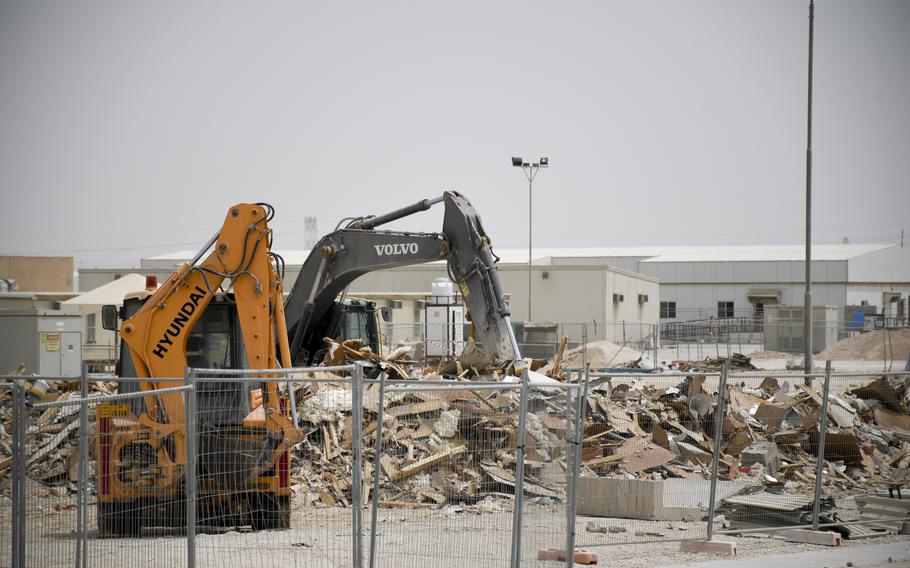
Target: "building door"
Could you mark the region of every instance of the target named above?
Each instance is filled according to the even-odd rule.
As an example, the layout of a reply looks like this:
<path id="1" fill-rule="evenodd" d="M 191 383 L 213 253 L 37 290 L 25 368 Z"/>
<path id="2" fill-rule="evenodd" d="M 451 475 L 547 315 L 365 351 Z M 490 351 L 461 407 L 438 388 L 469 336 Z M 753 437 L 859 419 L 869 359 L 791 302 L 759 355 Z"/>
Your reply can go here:
<path id="1" fill-rule="evenodd" d="M 60 355 L 60 373 L 64 376 L 80 376 L 82 371 L 81 340 L 81 333 L 77 332 L 61 332 Z"/>

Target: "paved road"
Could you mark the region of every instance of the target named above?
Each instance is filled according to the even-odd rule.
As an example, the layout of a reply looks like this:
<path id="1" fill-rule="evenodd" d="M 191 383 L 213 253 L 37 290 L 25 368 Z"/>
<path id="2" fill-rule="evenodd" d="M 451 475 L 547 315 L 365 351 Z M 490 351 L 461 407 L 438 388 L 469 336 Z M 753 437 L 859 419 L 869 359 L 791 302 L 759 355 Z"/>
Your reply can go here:
<path id="1" fill-rule="evenodd" d="M 731 558 L 717 560 L 666 565 L 659 568 L 718 568 L 732 566 L 739 568 L 766 568 L 770 566 L 777 568 L 838 568 L 847 566 L 849 561 L 855 568 L 902 567 L 910 566 L 910 545 L 906 542 L 897 543 L 825 548 L 810 552 L 751 557 L 735 559 Z"/>

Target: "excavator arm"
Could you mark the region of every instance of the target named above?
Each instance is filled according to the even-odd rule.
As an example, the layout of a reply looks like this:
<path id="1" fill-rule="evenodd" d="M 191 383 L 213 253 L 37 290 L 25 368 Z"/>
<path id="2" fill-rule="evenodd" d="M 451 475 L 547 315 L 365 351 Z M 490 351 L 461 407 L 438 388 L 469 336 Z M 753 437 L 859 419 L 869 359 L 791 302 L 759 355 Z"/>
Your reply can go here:
<path id="1" fill-rule="evenodd" d="M 285 310 L 292 361 L 296 365 L 305 364 L 309 358 L 322 344 L 322 330 L 319 324 L 331 308 L 339 294 L 358 277 L 371 271 L 446 260 L 451 277 L 460 289 L 477 332 L 486 350 L 492 355 L 505 360 L 520 359 L 520 352 L 509 320 L 510 314 L 502 292 L 489 238 L 484 231 L 479 216 L 467 199 L 455 192 L 446 192 L 439 198 L 422 201 L 381 216 L 360 218 L 322 238 L 305 261 L 285 305 Z M 443 233 L 376 231 L 376 227 L 429 208 L 440 201 L 445 203 Z"/>
<path id="2" fill-rule="evenodd" d="M 272 213 L 271 207 L 263 204 L 239 204 L 230 208 L 221 229 L 190 263 L 186 263 L 169 278 L 122 327 L 121 336 L 128 347 L 138 376 L 148 378 L 141 386 L 145 391 L 181 385 L 187 361 L 187 338 L 225 279 L 229 279 L 233 292 L 249 367 L 255 369 L 277 368 L 276 347 L 284 361 L 290 358 L 284 315 L 282 283 L 270 256 L 271 231 L 267 225 Z M 139 420 L 151 429 L 155 438 L 171 437 L 174 442 L 173 460 L 165 452 L 163 444 L 159 445 L 159 463 L 185 463 L 186 445 L 184 426 L 186 419 L 182 393 L 145 397 L 147 411 Z M 276 382 L 266 382 L 263 391 L 264 422 L 268 430 L 284 433 L 280 447 L 285 448 L 301 438 L 298 431 L 280 410 Z M 215 249 L 203 260 L 199 260 L 213 245 Z"/>

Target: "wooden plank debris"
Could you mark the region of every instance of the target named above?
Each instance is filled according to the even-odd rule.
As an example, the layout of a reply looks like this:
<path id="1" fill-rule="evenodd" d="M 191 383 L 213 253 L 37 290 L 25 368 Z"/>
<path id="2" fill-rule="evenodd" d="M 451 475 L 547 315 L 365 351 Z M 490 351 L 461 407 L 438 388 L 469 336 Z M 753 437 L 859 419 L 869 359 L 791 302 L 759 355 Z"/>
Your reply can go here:
<path id="1" fill-rule="evenodd" d="M 445 409 L 447 405 L 441 400 L 437 399 L 413 403 L 386 409 L 384 414 L 396 418 L 434 412 Z"/>
<path id="2" fill-rule="evenodd" d="M 391 476 L 390 481 L 395 482 L 401 480 L 416 474 L 442 462 L 467 450 L 467 444 L 463 442 L 457 445 L 449 447 L 442 451 L 426 457 L 400 469 Z"/>

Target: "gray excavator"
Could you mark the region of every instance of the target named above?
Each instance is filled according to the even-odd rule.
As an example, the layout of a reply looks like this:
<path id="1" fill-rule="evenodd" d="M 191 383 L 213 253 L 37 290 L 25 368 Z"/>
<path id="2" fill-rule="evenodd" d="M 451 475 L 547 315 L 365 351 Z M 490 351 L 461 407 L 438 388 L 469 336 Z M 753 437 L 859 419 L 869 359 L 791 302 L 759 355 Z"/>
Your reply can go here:
<path id="1" fill-rule="evenodd" d="M 377 352 L 378 338 L 375 317 L 352 318 L 353 314 L 375 310 L 361 301 L 340 301 L 336 300 L 355 279 L 371 271 L 446 260 L 450 278 L 459 287 L 474 328 L 479 348 L 495 359 L 509 361 L 521 358 L 496 268 L 490 240 L 483 228 L 479 215 L 467 199 L 456 192 L 445 192 L 441 197 L 423 200 L 386 214 L 348 219 L 346 225 L 323 237 L 313 249 L 303 265 L 284 307 L 292 362 L 281 362 L 286 366 L 302 366 L 316 362 L 325 348 L 324 337 L 353 339 L 358 333 L 341 322 L 360 321 L 364 327 L 359 331 L 360 338 Z M 445 207 L 442 233 L 429 233 L 376 230 L 383 225 L 429 209 L 442 201 Z M 346 335 L 339 333 L 343 329 L 349 330 Z"/>

